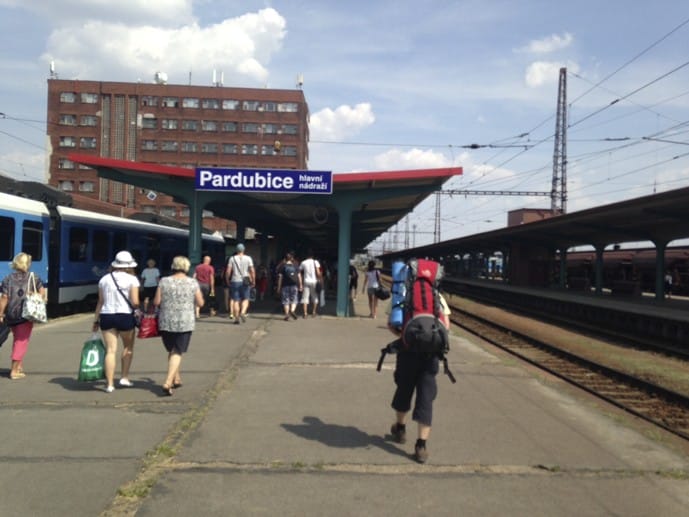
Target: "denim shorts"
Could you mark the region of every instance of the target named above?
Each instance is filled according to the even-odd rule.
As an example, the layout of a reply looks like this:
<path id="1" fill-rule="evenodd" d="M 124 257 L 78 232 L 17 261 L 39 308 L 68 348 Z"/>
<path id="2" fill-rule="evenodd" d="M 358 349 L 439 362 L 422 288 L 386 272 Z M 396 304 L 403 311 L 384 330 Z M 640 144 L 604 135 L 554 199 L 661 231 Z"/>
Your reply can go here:
<path id="1" fill-rule="evenodd" d="M 231 300 L 236 301 L 248 300 L 250 297 L 251 286 L 245 286 L 242 281 L 234 282 L 230 282 L 230 296 Z"/>

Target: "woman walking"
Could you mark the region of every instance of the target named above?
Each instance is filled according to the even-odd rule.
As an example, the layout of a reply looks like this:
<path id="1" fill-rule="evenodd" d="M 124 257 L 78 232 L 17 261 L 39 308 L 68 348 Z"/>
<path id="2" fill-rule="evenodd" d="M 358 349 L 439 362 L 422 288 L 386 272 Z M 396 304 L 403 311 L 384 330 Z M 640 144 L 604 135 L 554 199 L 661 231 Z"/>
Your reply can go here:
<path id="1" fill-rule="evenodd" d="M 368 263 L 368 267 L 365 275 L 362 292 L 367 292 L 370 312 L 369 317 L 376 318 L 377 312 L 377 308 L 378 298 L 374 295 L 380 284 L 380 271 L 376 268 L 375 261 L 371 260 Z"/>
<path id="2" fill-rule="evenodd" d="M 33 327 L 33 322 L 25 319 L 21 316 L 25 295 L 34 289 L 45 299 L 45 290 L 39 277 L 30 272 L 32 260 L 31 255 L 21 252 L 14 257 L 10 267 L 15 271 L 3 279 L 0 289 L 0 322 L 4 323 L 10 328 L 13 335 L 13 342 L 11 358 L 11 367 L 9 376 L 11 380 L 23 379 L 26 375 L 23 369 L 23 359 L 27 351 Z"/>
<path id="3" fill-rule="evenodd" d="M 134 385 L 129 379 L 129 373 L 133 357 L 133 351 L 135 336 L 135 324 L 134 311 L 139 305 L 139 281 L 135 273 L 136 263 L 129 251 L 119 251 L 111 265 L 111 272 L 102 277 L 98 285 L 98 300 L 95 312 L 94 331 L 100 328 L 106 348 L 104 366 L 107 383 L 106 392 L 111 393 L 115 390 L 114 379 L 118 338 L 122 338 L 123 348 L 121 359 L 121 377 L 118 385 L 125 387 L 130 387 Z"/>
<path id="4" fill-rule="evenodd" d="M 196 310 L 204 305 L 204 297 L 197 280 L 187 275 L 191 265 L 189 259 L 183 256 L 177 256 L 173 259 L 171 269 L 173 274 L 160 280 L 153 302 L 155 306 L 159 307 L 159 328 L 164 345 L 168 353 L 168 370 L 166 379 L 162 386 L 163 394 L 169 396 L 173 395 L 173 389 L 181 386 L 180 368 L 182 355 L 187 352 L 189 346 L 192 333 L 195 327 Z"/>

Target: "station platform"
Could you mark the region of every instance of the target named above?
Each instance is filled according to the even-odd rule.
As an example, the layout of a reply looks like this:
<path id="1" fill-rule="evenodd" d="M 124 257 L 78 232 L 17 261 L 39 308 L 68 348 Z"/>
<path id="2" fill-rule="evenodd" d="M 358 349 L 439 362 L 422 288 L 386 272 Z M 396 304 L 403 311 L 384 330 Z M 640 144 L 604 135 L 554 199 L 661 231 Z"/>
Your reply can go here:
<path id="1" fill-rule="evenodd" d="M 349 318 L 334 318 L 334 300 L 329 299 L 321 317 L 284 321 L 275 300 L 257 303 L 244 324 L 236 325 L 221 315 L 200 319 L 182 363 L 183 386 L 168 398 L 159 389 L 166 371 L 167 355 L 159 338 L 137 341 L 131 376 L 134 386 L 106 394 L 103 383 L 78 383 L 76 378 L 82 344 L 89 337 L 93 314 L 68 317 L 36 326 L 25 361 L 26 379 L 9 380 L 10 342 L 0 348 L 0 516 L 82 516 L 115 515 L 160 516 L 326 515 L 343 516 L 469 515 L 492 516 L 676 516 L 689 514 L 689 458 L 672 444 L 642 431 L 625 417 L 455 332 L 448 358 L 457 383 L 440 374 L 427 464 L 412 461 L 416 425 L 409 421 L 406 445 L 391 441 L 394 356 L 388 356 L 382 372 L 375 372 L 380 348 L 392 339 L 382 307 L 376 319 L 369 318 L 365 294 L 359 294 Z"/>

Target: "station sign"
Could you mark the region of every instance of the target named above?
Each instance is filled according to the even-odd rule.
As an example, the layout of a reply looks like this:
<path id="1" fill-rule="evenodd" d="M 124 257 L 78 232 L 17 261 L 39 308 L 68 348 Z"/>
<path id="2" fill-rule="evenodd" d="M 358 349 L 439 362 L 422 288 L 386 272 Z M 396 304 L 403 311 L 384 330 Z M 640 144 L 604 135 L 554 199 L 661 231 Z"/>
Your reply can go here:
<path id="1" fill-rule="evenodd" d="M 285 169 L 250 169 L 197 167 L 195 171 L 195 184 L 196 190 L 213 191 L 252 192 L 302 194 L 332 194 L 332 171 L 320 171 Z"/>

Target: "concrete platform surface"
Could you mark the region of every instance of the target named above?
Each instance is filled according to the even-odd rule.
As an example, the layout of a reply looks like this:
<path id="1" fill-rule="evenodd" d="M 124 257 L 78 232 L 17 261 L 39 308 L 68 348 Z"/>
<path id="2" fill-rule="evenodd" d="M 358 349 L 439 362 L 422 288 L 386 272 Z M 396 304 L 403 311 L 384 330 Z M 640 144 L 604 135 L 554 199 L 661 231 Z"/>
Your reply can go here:
<path id="1" fill-rule="evenodd" d="M 527 369 L 487 351 L 463 337 L 453 336 L 449 359 L 457 384 L 440 375 L 428 464 L 420 465 L 412 460 L 416 424 L 408 423 L 408 442 L 402 446 L 390 440 L 393 356 L 388 356 L 382 373 L 375 370 L 380 348 L 391 339 L 382 309 L 377 319 L 360 316 L 339 319 L 329 314 L 314 318 L 283 321 L 273 300 L 258 305 L 243 325 L 218 316 L 200 320 L 182 364 L 183 386 L 171 397 L 163 397 L 159 388 L 166 370 L 166 355 L 159 338 L 137 341 L 131 377 L 136 386 L 105 394 L 102 383 L 77 383 L 76 378 L 81 346 L 90 333 L 91 315 L 61 319 L 36 327 L 25 362 L 26 379 L 9 381 L 6 367 L 0 370 L 0 516 L 187 515 L 355 515 L 668 516 L 689 515 L 689 457 L 650 438 L 552 383 L 541 380 Z M 0 364 L 9 365 L 10 342 L 0 348 Z M 353 308 L 354 314 L 369 314 L 361 294 Z"/>

